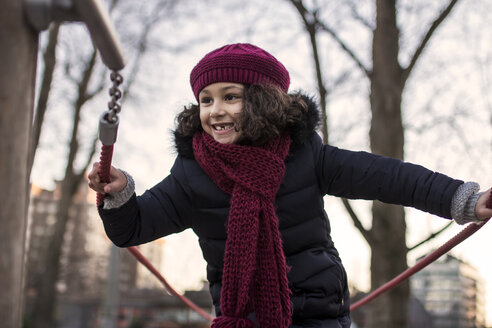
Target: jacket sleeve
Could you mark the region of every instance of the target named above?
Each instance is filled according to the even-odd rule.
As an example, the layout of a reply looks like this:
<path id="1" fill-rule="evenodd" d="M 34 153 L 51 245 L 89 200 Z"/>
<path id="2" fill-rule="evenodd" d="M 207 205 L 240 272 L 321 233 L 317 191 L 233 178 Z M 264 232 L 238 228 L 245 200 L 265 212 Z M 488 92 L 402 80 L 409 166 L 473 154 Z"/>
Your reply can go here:
<path id="1" fill-rule="evenodd" d="M 190 227 L 191 217 L 191 201 L 190 194 L 187 192 L 185 184 L 177 178 L 175 174 L 172 173 L 159 183 L 139 196 L 134 195 L 124 204 L 118 208 L 106 210 L 101 208 L 98 209 L 107 235 L 116 246 L 125 247 L 133 246 L 149 242 L 164 236 L 182 231 Z M 180 159 L 178 158 L 175 163 L 173 169 L 179 165 Z"/>
<path id="2" fill-rule="evenodd" d="M 387 203 L 413 207 L 446 218 L 451 218 L 451 200 L 456 190 L 463 182 L 414 164 L 365 152 L 357 152 L 341 149 L 328 145 L 322 145 L 320 138 L 312 138 L 312 144 L 314 151 L 317 174 L 321 188 L 324 193 L 346 198 L 353 199 L 379 200 Z"/>

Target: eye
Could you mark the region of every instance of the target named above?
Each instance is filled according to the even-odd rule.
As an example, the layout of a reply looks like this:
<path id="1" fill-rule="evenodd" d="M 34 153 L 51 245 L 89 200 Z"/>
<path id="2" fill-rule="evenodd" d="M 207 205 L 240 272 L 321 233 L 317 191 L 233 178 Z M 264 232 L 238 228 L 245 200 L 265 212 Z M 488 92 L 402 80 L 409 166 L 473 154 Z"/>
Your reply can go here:
<path id="1" fill-rule="evenodd" d="M 240 95 L 236 94 L 226 94 L 224 98 L 227 101 L 232 101 L 240 98 Z"/>
<path id="2" fill-rule="evenodd" d="M 199 99 L 200 104 L 210 104 L 212 101 L 213 100 L 209 97 L 205 96 Z"/>

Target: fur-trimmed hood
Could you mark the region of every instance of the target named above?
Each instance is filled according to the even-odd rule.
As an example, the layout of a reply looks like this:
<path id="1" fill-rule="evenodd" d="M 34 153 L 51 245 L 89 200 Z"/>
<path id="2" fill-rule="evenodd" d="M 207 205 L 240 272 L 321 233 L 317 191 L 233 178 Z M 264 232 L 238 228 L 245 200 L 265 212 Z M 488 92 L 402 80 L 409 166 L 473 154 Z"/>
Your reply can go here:
<path id="1" fill-rule="evenodd" d="M 320 123 L 320 111 L 317 103 L 313 97 L 301 93 L 301 98 L 308 104 L 307 110 L 303 115 L 302 119 L 287 128 L 290 132 L 292 141 L 290 151 L 291 152 L 300 145 L 305 143 L 313 133 L 315 133 Z M 175 148 L 178 154 L 187 158 L 194 158 L 192 144 L 192 137 L 183 135 L 176 130 L 173 131 L 175 144 Z"/>

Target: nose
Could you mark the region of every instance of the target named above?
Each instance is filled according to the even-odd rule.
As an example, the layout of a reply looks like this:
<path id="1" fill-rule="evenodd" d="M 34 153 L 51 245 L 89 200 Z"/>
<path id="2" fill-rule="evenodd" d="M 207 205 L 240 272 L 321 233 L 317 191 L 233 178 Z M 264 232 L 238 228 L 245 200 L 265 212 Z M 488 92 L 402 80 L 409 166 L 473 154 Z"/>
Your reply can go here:
<path id="1" fill-rule="evenodd" d="M 210 117 L 218 117 L 224 114 L 224 112 L 223 105 L 221 101 L 214 101 L 210 109 Z"/>

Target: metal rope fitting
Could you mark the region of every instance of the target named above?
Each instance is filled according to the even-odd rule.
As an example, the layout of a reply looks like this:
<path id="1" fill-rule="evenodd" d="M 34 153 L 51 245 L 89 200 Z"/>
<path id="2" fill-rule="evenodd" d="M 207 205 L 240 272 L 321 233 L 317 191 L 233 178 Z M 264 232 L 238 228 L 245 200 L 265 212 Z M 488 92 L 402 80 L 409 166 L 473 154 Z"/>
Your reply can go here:
<path id="1" fill-rule="evenodd" d="M 108 146 L 113 145 L 116 141 L 117 137 L 117 133 L 119 122 L 119 118 L 115 115 L 111 116 L 111 112 L 106 110 L 101 116 L 99 122 L 99 139 L 102 143 L 104 145 Z"/>

